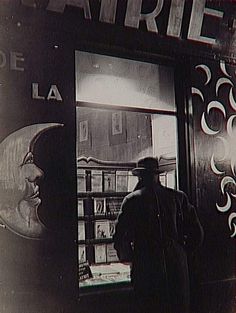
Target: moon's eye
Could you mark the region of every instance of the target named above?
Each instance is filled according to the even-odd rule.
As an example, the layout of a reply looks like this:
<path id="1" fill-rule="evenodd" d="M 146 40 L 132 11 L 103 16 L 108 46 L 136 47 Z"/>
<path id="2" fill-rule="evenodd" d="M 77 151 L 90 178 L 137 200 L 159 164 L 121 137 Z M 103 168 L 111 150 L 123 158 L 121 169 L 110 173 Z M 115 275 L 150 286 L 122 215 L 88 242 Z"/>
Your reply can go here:
<path id="1" fill-rule="evenodd" d="M 34 162 L 34 160 L 32 152 L 28 152 L 24 158 L 24 159 L 21 165 L 22 166 L 26 164 L 33 164 Z"/>

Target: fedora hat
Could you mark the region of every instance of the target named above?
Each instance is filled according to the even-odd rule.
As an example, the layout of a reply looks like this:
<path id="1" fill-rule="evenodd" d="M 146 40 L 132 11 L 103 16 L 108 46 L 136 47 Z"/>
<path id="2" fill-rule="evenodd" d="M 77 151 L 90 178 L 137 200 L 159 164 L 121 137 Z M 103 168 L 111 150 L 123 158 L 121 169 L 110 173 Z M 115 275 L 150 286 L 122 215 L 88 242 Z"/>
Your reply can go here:
<path id="1" fill-rule="evenodd" d="M 137 167 L 132 170 L 132 174 L 135 176 L 141 176 L 144 174 L 157 174 L 162 172 L 159 168 L 159 163 L 157 158 L 153 157 L 147 157 L 140 159 L 137 163 Z"/>

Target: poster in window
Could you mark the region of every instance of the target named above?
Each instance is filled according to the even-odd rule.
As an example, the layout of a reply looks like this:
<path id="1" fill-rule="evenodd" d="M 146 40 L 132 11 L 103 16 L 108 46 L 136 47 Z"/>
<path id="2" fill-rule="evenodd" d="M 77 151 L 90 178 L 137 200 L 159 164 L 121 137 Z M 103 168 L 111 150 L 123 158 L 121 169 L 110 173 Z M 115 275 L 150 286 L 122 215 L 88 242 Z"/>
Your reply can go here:
<path id="1" fill-rule="evenodd" d="M 114 111 L 110 113 L 109 124 L 109 141 L 110 145 L 114 145 L 124 143 L 128 142 L 127 141 L 127 133 L 126 120 L 126 116 L 125 112 L 119 111 Z"/>
<path id="2" fill-rule="evenodd" d="M 79 217 L 84 216 L 84 203 L 83 199 L 78 199 L 77 205 L 78 215 Z"/>
<path id="3" fill-rule="evenodd" d="M 91 173 L 91 191 L 94 192 L 102 192 L 102 171 L 100 170 L 92 170 Z"/>
<path id="4" fill-rule="evenodd" d="M 95 263 L 106 263 L 107 259 L 106 258 L 106 245 L 104 244 L 99 244 L 101 245 L 96 245 L 94 246 L 95 258 Z"/>
<path id="5" fill-rule="evenodd" d="M 95 222 L 95 238 L 97 239 L 101 239 L 110 238 L 110 228 L 109 221 L 107 220 L 98 220 L 96 221 Z"/>
<path id="6" fill-rule="evenodd" d="M 94 214 L 97 215 L 105 215 L 106 213 L 106 199 L 104 198 L 94 198 Z"/>
<path id="7" fill-rule="evenodd" d="M 120 111 L 112 113 L 111 117 L 112 121 L 112 135 L 115 135 L 122 134 L 122 128 L 123 130 L 122 123 L 122 113 L 123 112 Z"/>
<path id="8" fill-rule="evenodd" d="M 85 121 L 80 121 L 79 124 L 79 142 L 82 142 L 87 141 L 89 136 L 88 135 L 89 131 L 88 126 L 88 120 L 83 120 Z"/>
<path id="9" fill-rule="evenodd" d="M 83 221 L 79 221 L 78 224 L 78 238 L 79 242 L 81 240 L 85 240 L 85 223 Z"/>

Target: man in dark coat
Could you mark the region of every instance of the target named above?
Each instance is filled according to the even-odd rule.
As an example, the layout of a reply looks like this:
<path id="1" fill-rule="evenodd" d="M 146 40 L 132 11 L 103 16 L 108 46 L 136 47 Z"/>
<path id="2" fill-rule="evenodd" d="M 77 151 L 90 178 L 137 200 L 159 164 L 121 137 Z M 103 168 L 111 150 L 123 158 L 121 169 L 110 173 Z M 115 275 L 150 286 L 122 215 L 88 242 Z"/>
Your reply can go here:
<path id="1" fill-rule="evenodd" d="M 139 177 L 139 181 L 138 186 L 135 191 L 126 196 L 122 203 L 121 212 L 118 218 L 114 239 L 114 246 L 121 262 L 131 262 L 131 280 L 134 287 L 136 307 L 136 312 L 148 313 L 152 312 L 161 313 L 189 313 L 189 278 L 187 258 L 201 243 L 203 238 L 203 231 L 194 208 L 189 202 L 185 193 L 168 188 L 161 185 L 159 179 L 159 169 L 157 158 L 148 157 L 138 161 L 138 167 L 133 170 L 133 174 Z"/>

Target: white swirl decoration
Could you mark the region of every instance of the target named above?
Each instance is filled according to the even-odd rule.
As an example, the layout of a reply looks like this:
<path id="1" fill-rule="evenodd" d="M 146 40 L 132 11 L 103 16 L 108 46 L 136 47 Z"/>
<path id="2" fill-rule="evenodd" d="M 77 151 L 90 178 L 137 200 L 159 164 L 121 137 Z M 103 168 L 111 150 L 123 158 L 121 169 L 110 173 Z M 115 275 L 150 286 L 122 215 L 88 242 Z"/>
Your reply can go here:
<path id="1" fill-rule="evenodd" d="M 224 171 L 221 171 L 217 169 L 214 158 L 214 153 L 211 158 L 211 170 L 212 170 L 214 174 L 219 175 L 221 175 L 225 173 Z"/>
<path id="2" fill-rule="evenodd" d="M 193 95 L 197 95 L 200 96 L 201 99 L 204 103 L 204 97 L 202 93 L 198 88 L 193 87 L 192 86 L 191 91 Z"/>
<path id="3" fill-rule="evenodd" d="M 230 211 L 229 210 L 231 207 L 231 200 L 230 196 L 228 192 L 226 192 L 227 198 L 226 204 L 223 206 L 219 206 L 216 202 L 216 207 L 218 211 L 223 213 L 224 212 Z"/>
<path id="4" fill-rule="evenodd" d="M 226 125 L 227 130 L 227 133 L 230 138 L 234 138 L 235 136 L 235 131 L 233 129 L 233 122 L 236 116 L 236 115 L 231 115 L 233 116 L 230 116 L 227 122 L 227 127 Z"/>
<path id="5" fill-rule="evenodd" d="M 233 110 L 236 111 L 236 101 L 234 97 L 233 90 L 233 88 L 231 88 L 229 94 L 229 102 Z"/>
<path id="6" fill-rule="evenodd" d="M 231 75 L 227 72 L 226 67 L 225 61 L 223 60 L 221 60 L 220 63 L 220 68 L 223 74 L 228 77 L 231 77 Z"/>
<path id="7" fill-rule="evenodd" d="M 221 77 L 223 78 L 219 78 L 216 84 L 216 96 L 218 96 L 218 92 L 220 87 L 225 84 L 228 84 L 232 86 L 233 88 L 233 84 L 232 82 L 229 78 Z"/>
<path id="8" fill-rule="evenodd" d="M 218 134 L 221 131 L 219 130 L 212 130 L 208 125 L 206 121 L 205 114 L 205 112 L 203 112 L 201 120 L 201 125 L 202 129 L 205 134 L 213 136 L 214 135 Z M 207 109 L 207 113 L 209 114 L 211 109 L 216 109 L 223 113 L 224 118 L 226 118 L 226 112 L 224 106 L 218 101 L 212 101 L 208 104 Z"/>
<path id="9" fill-rule="evenodd" d="M 226 185 L 230 183 L 236 186 L 236 183 L 234 179 L 230 176 L 226 176 L 222 179 L 221 184 L 221 190 L 222 194 L 225 194 L 225 189 Z"/>
<path id="10" fill-rule="evenodd" d="M 209 84 L 210 81 L 212 76 L 210 68 L 204 64 L 199 64 L 201 65 L 197 65 L 195 68 L 198 70 L 198 69 L 202 70 L 205 74 L 206 76 L 206 80 L 204 84 L 205 85 Z"/>
<path id="11" fill-rule="evenodd" d="M 234 212 L 230 214 L 228 218 L 228 224 L 231 231 L 233 231 L 231 235 L 231 238 L 235 237 L 236 233 L 236 225 L 233 221 L 236 217 L 236 212 Z"/>

